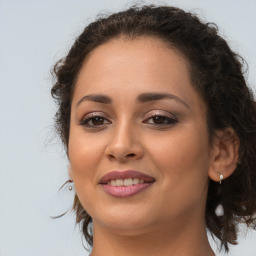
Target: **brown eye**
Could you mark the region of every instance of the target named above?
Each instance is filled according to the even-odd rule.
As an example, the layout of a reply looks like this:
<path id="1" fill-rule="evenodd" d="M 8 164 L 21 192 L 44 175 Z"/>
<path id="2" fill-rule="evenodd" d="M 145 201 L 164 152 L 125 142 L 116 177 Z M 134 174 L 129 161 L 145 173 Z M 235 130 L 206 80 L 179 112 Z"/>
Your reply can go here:
<path id="1" fill-rule="evenodd" d="M 153 122 L 156 124 L 163 124 L 168 123 L 168 121 L 165 117 L 161 116 L 156 116 L 152 118 Z"/>
<path id="2" fill-rule="evenodd" d="M 172 125 L 178 122 L 176 119 L 168 117 L 169 116 L 160 115 L 156 115 L 154 116 L 150 116 L 152 117 L 148 118 L 143 122 L 145 123 L 149 123 L 149 124 L 158 126 L 159 124 L 159 126 L 164 125 Z"/>
<path id="3" fill-rule="evenodd" d="M 85 126 L 89 128 L 93 128 L 102 127 L 107 124 L 110 124 L 111 122 L 105 118 L 100 116 L 91 116 L 93 117 L 88 117 L 83 119 L 80 123 L 80 125 L 81 125 Z"/>
<path id="4" fill-rule="evenodd" d="M 104 118 L 100 117 L 93 117 L 95 118 L 91 118 L 91 121 L 92 125 L 97 125 L 95 126 L 99 125 L 103 125 L 104 123 Z"/>

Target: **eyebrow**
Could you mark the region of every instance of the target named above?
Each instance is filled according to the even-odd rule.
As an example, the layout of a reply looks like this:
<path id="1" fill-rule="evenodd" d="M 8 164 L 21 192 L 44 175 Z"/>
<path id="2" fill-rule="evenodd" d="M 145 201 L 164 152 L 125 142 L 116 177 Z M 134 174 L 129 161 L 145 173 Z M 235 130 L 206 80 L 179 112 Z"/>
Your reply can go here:
<path id="1" fill-rule="evenodd" d="M 179 97 L 172 94 L 167 93 L 163 93 L 149 92 L 150 93 L 145 93 L 141 94 L 137 97 L 137 101 L 140 103 L 143 103 L 152 101 L 156 101 L 164 99 L 172 99 L 178 101 L 180 103 L 181 103 L 189 109 L 190 109 L 189 105 L 184 101 L 180 98 Z"/>
<path id="2" fill-rule="evenodd" d="M 91 95 L 86 95 L 79 100 L 76 105 L 77 108 L 82 102 L 87 101 L 91 101 L 99 103 L 107 104 L 111 104 L 112 103 L 112 99 L 109 97 L 105 95 L 99 94 L 89 94 Z"/>
<path id="3" fill-rule="evenodd" d="M 149 92 L 147 93 L 143 93 L 137 96 L 136 101 L 139 103 L 144 103 L 148 102 L 161 100 L 166 99 L 170 99 L 175 100 L 181 103 L 189 109 L 190 109 L 189 105 L 179 97 L 172 94 L 166 93 Z M 77 103 L 76 106 L 77 108 L 82 102 L 87 101 L 91 101 L 99 103 L 107 104 L 111 104 L 112 103 L 112 99 L 109 96 L 101 94 L 91 94 L 83 96 Z"/>

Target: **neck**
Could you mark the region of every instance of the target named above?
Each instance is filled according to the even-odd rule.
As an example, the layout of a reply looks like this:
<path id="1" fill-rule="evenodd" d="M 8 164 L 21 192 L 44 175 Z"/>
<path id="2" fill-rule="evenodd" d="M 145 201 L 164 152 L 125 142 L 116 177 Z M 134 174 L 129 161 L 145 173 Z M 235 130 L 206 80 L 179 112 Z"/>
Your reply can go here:
<path id="1" fill-rule="evenodd" d="M 208 241 L 205 225 L 198 225 L 198 221 L 190 224 L 186 223 L 186 226 L 180 225 L 159 227 L 151 232 L 141 232 L 128 234 L 128 233 L 124 231 L 110 230 L 102 227 L 96 223 L 94 223 L 94 242 L 91 256 L 131 256 L 129 255 L 138 256 L 153 256 L 157 255 L 166 256 L 188 256 L 186 255 L 195 256 L 214 256 L 214 253 L 211 248 Z"/>

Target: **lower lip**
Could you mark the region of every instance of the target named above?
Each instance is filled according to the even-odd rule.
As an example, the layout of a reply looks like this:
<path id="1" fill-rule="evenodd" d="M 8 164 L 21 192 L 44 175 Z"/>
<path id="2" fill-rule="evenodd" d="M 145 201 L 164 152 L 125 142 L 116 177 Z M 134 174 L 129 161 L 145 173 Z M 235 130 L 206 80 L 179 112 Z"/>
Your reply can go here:
<path id="1" fill-rule="evenodd" d="M 151 183 L 146 183 L 138 184 L 130 186 L 122 186 L 116 187 L 118 186 L 113 186 L 105 184 L 102 185 L 105 192 L 110 195 L 116 197 L 128 197 L 136 194 L 143 191 L 153 184 L 153 182 Z"/>

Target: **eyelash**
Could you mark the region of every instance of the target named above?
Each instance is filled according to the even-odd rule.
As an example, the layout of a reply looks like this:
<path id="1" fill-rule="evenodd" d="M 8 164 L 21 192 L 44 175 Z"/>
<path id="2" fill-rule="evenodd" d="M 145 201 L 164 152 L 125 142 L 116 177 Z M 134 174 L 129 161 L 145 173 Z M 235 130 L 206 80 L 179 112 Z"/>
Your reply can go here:
<path id="1" fill-rule="evenodd" d="M 165 123 L 160 124 L 158 123 L 159 124 L 154 123 L 150 123 L 151 125 L 160 126 L 167 126 L 172 125 L 178 122 L 177 119 L 173 118 L 170 117 L 165 115 L 159 114 L 154 114 L 143 121 L 143 123 L 147 123 L 145 122 L 151 119 L 153 120 L 155 118 L 161 118 L 160 120 L 162 119 Z"/>
<path id="2" fill-rule="evenodd" d="M 112 122 L 110 121 L 101 114 L 99 113 L 91 113 L 89 114 L 81 120 L 80 125 L 82 125 L 88 128 L 96 128 L 94 129 L 100 128 L 107 124 L 111 124 Z M 172 118 L 168 116 L 160 114 L 154 114 L 152 115 L 151 115 L 144 120 L 143 123 L 147 123 L 153 126 L 158 126 L 156 127 L 163 126 L 169 126 L 173 125 L 179 121 L 175 118 Z M 162 123 L 158 123 L 158 124 L 154 122 L 148 123 L 149 120 L 153 120 L 155 118 L 160 118 L 158 121 L 162 120 L 164 122 Z M 103 123 L 96 125 L 98 124 L 90 124 L 90 122 L 97 121 L 97 120 L 97 118 L 101 119 L 99 120 L 98 121 L 104 122 Z"/>
<path id="3" fill-rule="evenodd" d="M 103 126 L 104 126 L 105 121 L 108 121 L 106 122 L 111 123 L 111 121 L 110 121 L 101 114 L 96 112 L 97 113 L 91 113 L 87 115 L 81 120 L 80 125 L 87 126 L 85 127 L 92 128 L 99 128 Z M 94 124 L 89 124 L 89 122 L 94 120 L 95 122 L 97 119 L 97 118 L 101 119 L 103 122 L 103 124 L 96 125 Z"/>

